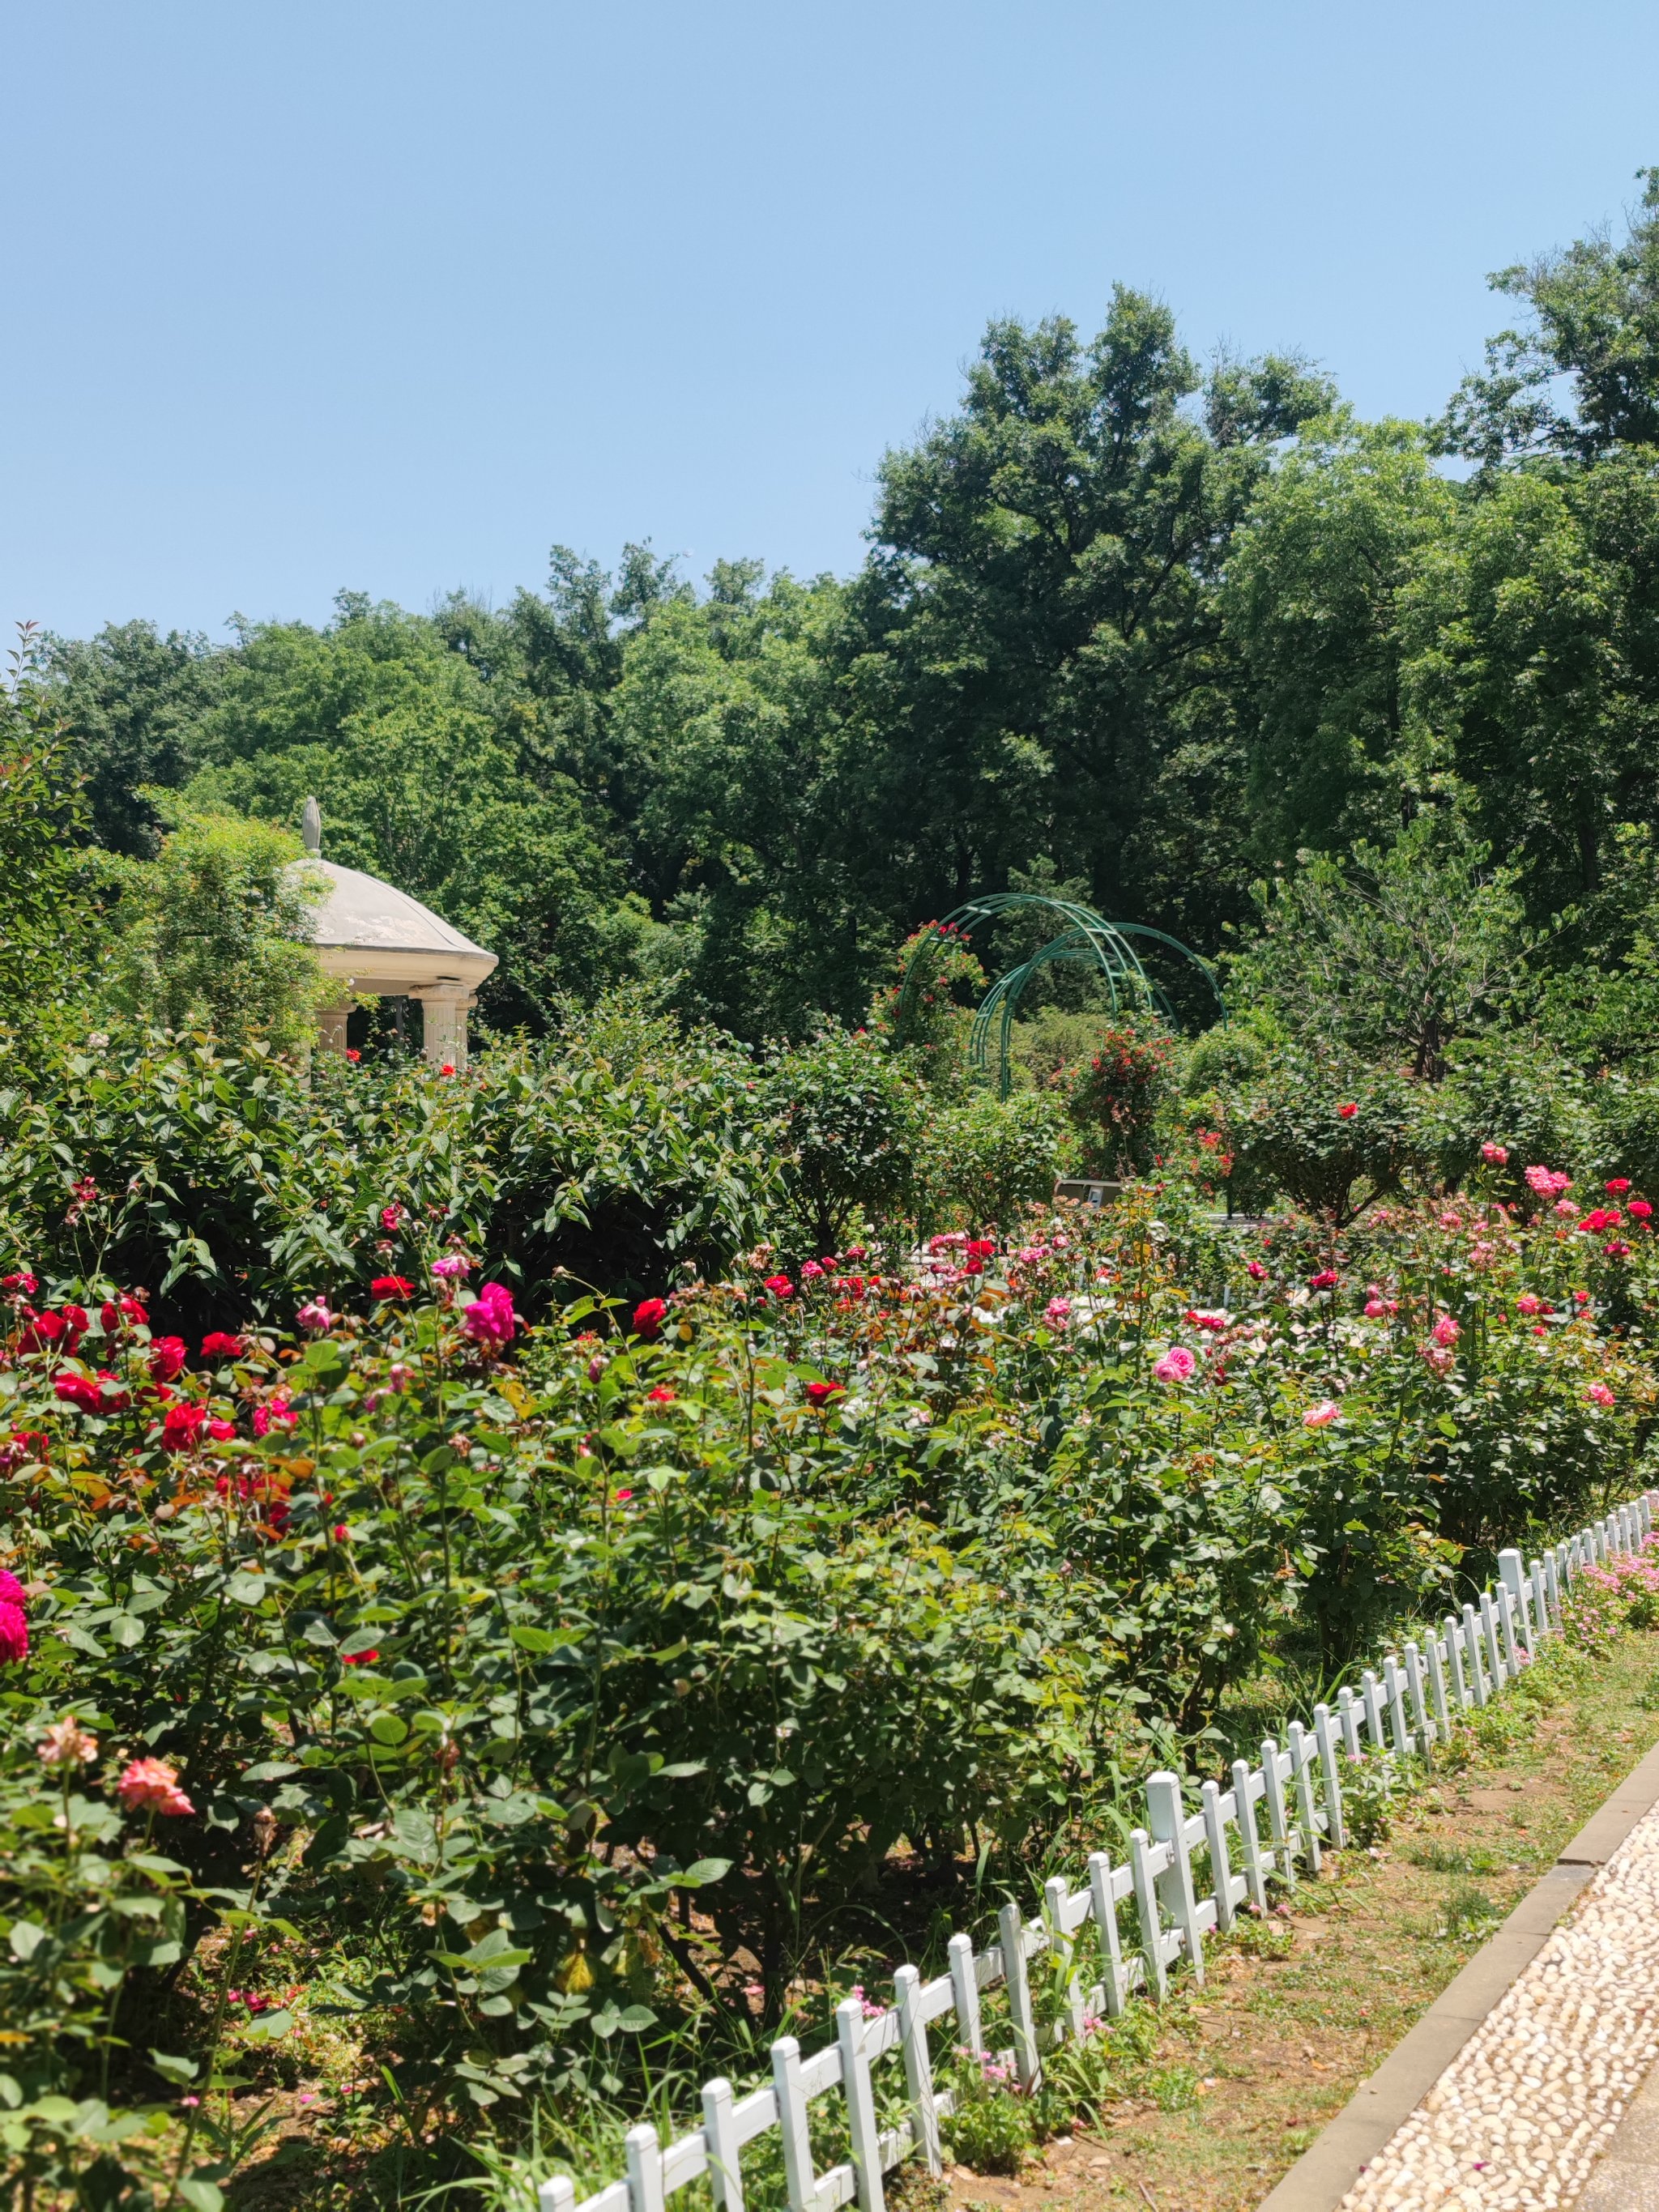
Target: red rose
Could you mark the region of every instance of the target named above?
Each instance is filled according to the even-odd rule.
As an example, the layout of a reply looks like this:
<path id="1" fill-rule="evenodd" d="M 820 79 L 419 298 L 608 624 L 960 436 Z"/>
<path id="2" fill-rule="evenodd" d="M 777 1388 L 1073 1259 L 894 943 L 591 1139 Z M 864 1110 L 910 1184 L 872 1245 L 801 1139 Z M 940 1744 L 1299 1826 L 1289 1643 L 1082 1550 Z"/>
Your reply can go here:
<path id="1" fill-rule="evenodd" d="M 1350 1102 L 1339 1104 L 1337 1110 L 1339 1117 L 1346 1121 L 1353 1119 L 1358 1112 L 1358 1103 Z"/>
<path id="2" fill-rule="evenodd" d="M 781 1273 L 766 1278 L 763 1287 L 779 1300 L 786 1300 L 793 1296 L 793 1285 L 789 1277 Z"/>
<path id="3" fill-rule="evenodd" d="M 1621 1196 L 1631 1188 L 1631 1182 L 1630 1178 L 1616 1177 L 1607 1180 L 1604 1184 L 1604 1188 L 1610 1195 Z"/>
<path id="4" fill-rule="evenodd" d="M 412 1293 L 414 1285 L 408 1279 L 389 1275 L 374 1279 L 370 1286 L 372 1294 L 379 1300 L 392 1301 L 409 1297 Z"/>
<path id="5" fill-rule="evenodd" d="M 805 1384 L 805 1395 L 814 1407 L 821 1408 L 836 1397 L 844 1394 L 844 1386 L 839 1383 L 825 1382 L 812 1382 Z"/>
<path id="6" fill-rule="evenodd" d="M 172 1382 L 181 1374 L 186 1364 L 187 1352 L 184 1340 L 172 1335 L 159 1338 L 151 1346 L 148 1362 L 150 1376 L 157 1382 Z"/>
<path id="7" fill-rule="evenodd" d="M 222 1331 L 210 1332 L 202 1340 L 201 1352 L 204 1358 L 221 1357 L 234 1359 L 242 1356 L 245 1350 L 244 1341 L 239 1334 Z"/>
<path id="8" fill-rule="evenodd" d="M 76 1374 L 62 1374 L 56 1377 L 53 1385 L 56 1395 L 61 1401 L 76 1405 L 90 1413 L 102 1411 L 102 1397 L 100 1383 L 91 1379 Z"/>
<path id="9" fill-rule="evenodd" d="M 235 1437 L 236 1432 L 234 1422 L 217 1417 L 210 1419 L 207 1425 L 209 1436 L 216 1442 L 228 1442 Z"/>
<path id="10" fill-rule="evenodd" d="M 1626 1210 L 1632 1219 L 1645 1220 L 1651 1217 L 1653 1210 L 1651 1204 L 1644 1200 L 1638 1199 L 1629 1201 Z"/>
<path id="11" fill-rule="evenodd" d="M 648 1340 L 655 1337 L 668 1310 L 666 1302 L 660 1298 L 650 1298 L 642 1302 L 636 1307 L 633 1318 L 633 1328 L 635 1334 Z"/>
<path id="12" fill-rule="evenodd" d="M 672 1389 L 660 1384 L 647 1393 L 647 1402 L 663 1404 L 674 1402 L 676 1395 Z"/>
<path id="13" fill-rule="evenodd" d="M 378 1661 L 380 1656 L 379 1649 L 372 1649 L 359 1652 L 341 1655 L 342 1663 L 348 1666 L 371 1664 Z"/>
<path id="14" fill-rule="evenodd" d="M 1322 1290 L 1334 1287 L 1339 1280 L 1338 1272 L 1333 1269 L 1326 1269 L 1309 1277 L 1309 1288 L 1315 1290 Z"/>
<path id="15" fill-rule="evenodd" d="M 169 1407 L 162 1425 L 161 1440 L 164 1449 L 175 1452 L 196 1449 L 207 1419 L 206 1409 L 199 1405 L 185 1402 Z"/>

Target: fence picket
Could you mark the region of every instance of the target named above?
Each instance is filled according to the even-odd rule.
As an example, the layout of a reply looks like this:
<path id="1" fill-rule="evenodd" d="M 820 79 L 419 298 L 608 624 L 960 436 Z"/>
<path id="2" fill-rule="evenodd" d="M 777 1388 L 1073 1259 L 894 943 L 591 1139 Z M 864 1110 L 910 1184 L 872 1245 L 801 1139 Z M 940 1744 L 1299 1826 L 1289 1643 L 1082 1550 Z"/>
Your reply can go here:
<path id="1" fill-rule="evenodd" d="M 1235 1877 L 1231 1873 L 1221 1790 L 1214 1780 L 1206 1780 L 1201 1785 L 1200 1798 L 1210 1861 L 1218 1932 L 1224 1935 L 1232 1929 L 1235 1920 Z"/>
<path id="2" fill-rule="evenodd" d="M 1205 1980 L 1201 1925 L 1194 1890 L 1185 1814 L 1178 1777 L 1162 1771 L 1149 1777 L 1146 1785 L 1150 1832 L 1154 1841 L 1169 1846 L 1169 1865 L 1157 1879 L 1157 1889 L 1162 1906 L 1182 1939 L 1188 1959 L 1200 1986 Z"/>
<path id="3" fill-rule="evenodd" d="M 1404 1677 L 1395 1657 L 1391 1654 L 1385 1656 L 1383 1680 L 1390 1723 L 1392 1726 L 1396 1753 L 1402 1759 L 1409 1757 L 1415 1747 L 1406 1715 L 1403 1693 Z"/>
<path id="4" fill-rule="evenodd" d="M 1443 1620 L 1442 1632 L 1451 1685 L 1451 1695 L 1460 1717 L 1473 1704 L 1473 1694 L 1467 1683 L 1463 1660 L 1462 1628 L 1456 1616 L 1449 1613 Z"/>
<path id="5" fill-rule="evenodd" d="M 1041 2069 L 1030 1997 L 1024 1917 L 1017 1903 L 1003 1906 L 999 1919 L 1003 1970 L 1013 2030 L 1015 2057 L 1022 2087 L 1029 2090 L 1036 2084 Z"/>
<path id="6" fill-rule="evenodd" d="M 1290 1833 L 1283 1784 L 1285 1778 L 1277 1743 L 1269 1738 L 1261 1746 L 1261 1768 L 1264 1783 L 1264 1798 L 1268 1813 L 1273 1850 L 1271 1856 L 1288 1890 L 1297 1887 L 1295 1853 Z"/>
<path id="7" fill-rule="evenodd" d="M 1492 1692 L 1500 1690 L 1510 1678 L 1500 1653 L 1497 1612 L 1490 1589 L 1480 1592 L 1479 1608 L 1483 1643 Z"/>
<path id="8" fill-rule="evenodd" d="M 1367 1668 L 1362 1671 L 1361 1689 L 1370 1750 L 1383 1750 L 1386 1746 L 1377 1677 L 1374 1670 Z"/>
<path id="9" fill-rule="evenodd" d="M 1162 2003 L 1168 1991 L 1163 1936 L 1153 1875 L 1150 1866 L 1149 1839 L 1146 1831 L 1137 1828 L 1131 1834 L 1131 1862 L 1134 1893 L 1139 1921 L 1146 1983 L 1157 2002 Z"/>
<path id="10" fill-rule="evenodd" d="M 1266 1871 L 1261 1853 L 1255 1802 L 1266 1788 L 1243 1759 L 1235 1761 L 1232 1767 L 1233 1793 L 1243 1863 L 1243 1873 L 1249 1900 L 1259 1913 L 1267 1911 Z"/>
<path id="11" fill-rule="evenodd" d="M 938 2118 L 933 2087 L 931 2057 L 921 2000 L 922 1979 L 915 1965 L 906 1964 L 898 1968 L 894 1978 L 896 2003 L 900 2021 L 901 2045 L 916 2141 L 930 2174 L 937 2176 L 942 2170 Z"/>
<path id="12" fill-rule="evenodd" d="M 1316 1805 L 1313 1786 L 1314 1744 L 1297 1722 L 1291 1719 L 1287 1727 L 1288 1753 L 1298 1810 L 1298 1823 L 1309 1872 L 1317 1875 L 1322 1863 L 1320 1830 L 1325 1823 Z"/>
<path id="13" fill-rule="evenodd" d="M 1446 1685 L 1442 1638 L 1437 1631 L 1426 1640 L 1425 1651 L 1431 1696 L 1437 1738 L 1443 1742 L 1449 1739 L 1451 1725 Z"/>
<path id="14" fill-rule="evenodd" d="M 1357 1760 L 1362 1754 L 1359 1734 L 1359 1710 L 1352 1690 L 1345 1685 L 1338 1692 L 1338 1719 L 1346 1751 L 1350 1758 Z"/>
<path id="15" fill-rule="evenodd" d="M 852 2160 L 856 2176 L 860 2212 L 884 2212 L 882 2162 L 866 2040 L 866 2026 L 861 2000 L 852 1996 L 837 2006 L 836 2018 L 851 2140 Z M 641 2212 L 659 2212 L 659 2208 L 641 2208 Z"/>
<path id="16" fill-rule="evenodd" d="M 1104 1995 L 1109 2015 L 1115 2019 L 1121 2014 L 1128 1994 L 1117 1919 L 1118 1891 L 1109 1856 L 1103 1851 L 1091 1854 L 1087 1863 L 1093 1917 L 1095 1921 L 1102 1952 Z"/>
<path id="17" fill-rule="evenodd" d="M 1330 1838 L 1333 1847 L 1340 1850 L 1346 1847 L 1346 1831 L 1343 1811 L 1334 1735 L 1329 1707 L 1322 1702 L 1314 1708 L 1315 1732 L 1321 1766 Z"/>

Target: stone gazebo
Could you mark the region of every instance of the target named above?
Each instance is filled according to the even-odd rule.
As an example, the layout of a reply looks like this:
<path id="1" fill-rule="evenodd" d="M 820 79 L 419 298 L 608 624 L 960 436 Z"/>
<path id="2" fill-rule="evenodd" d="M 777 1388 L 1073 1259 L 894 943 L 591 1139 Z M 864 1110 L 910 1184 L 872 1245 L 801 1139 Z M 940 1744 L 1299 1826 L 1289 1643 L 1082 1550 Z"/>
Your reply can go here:
<path id="1" fill-rule="evenodd" d="M 433 1064 L 464 1066 L 467 1055 L 467 1013 L 476 1002 L 476 989 L 497 966 L 497 956 L 478 946 L 418 901 L 375 877 L 321 859 L 321 814 L 314 797 L 307 801 L 301 826 L 307 866 L 327 879 L 327 893 L 314 914 L 312 936 L 321 967 L 351 994 L 319 1011 L 319 1045 L 325 1050 L 344 1052 L 352 997 L 362 994 L 414 999 L 422 1005 L 424 1054 Z"/>

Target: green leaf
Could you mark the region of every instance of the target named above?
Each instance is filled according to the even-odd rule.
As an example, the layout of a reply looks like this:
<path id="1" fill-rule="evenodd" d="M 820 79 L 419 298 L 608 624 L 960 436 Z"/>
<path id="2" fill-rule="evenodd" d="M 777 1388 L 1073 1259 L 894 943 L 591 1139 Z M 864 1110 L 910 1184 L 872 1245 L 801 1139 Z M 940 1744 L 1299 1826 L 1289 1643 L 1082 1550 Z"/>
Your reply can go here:
<path id="1" fill-rule="evenodd" d="M 150 2064 L 167 2080 L 182 2085 L 196 2078 L 198 2069 L 196 2063 L 185 2057 L 161 2052 L 153 2048 L 149 2051 Z"/>
<path id="2" fill-rule="evenodd" d="M 9 1941 L 13 1955 L 21 1961 L 27 1962 L 40 1945 L 47 1940 L 47 1930 L 26 1918 L 13 1921 L 9 1932 Z"/>
<path id="3" fill-rule="evenodd" d="M 553 1634 L 548 1631 L 524 1625 L 515 1625 L 509 1631 L 510 1641 L 532 1653 L 544 1653 L 554 1648 L 555 1639 Z"/>
<path id="4" fill-rule="evenodd" d="M 179 2180 L 176 2185 L 177 2195 L 194 2212 L 222 2212 L 224 2202 L 222 2192 L 214 2182 L 197 2177 Z"/>

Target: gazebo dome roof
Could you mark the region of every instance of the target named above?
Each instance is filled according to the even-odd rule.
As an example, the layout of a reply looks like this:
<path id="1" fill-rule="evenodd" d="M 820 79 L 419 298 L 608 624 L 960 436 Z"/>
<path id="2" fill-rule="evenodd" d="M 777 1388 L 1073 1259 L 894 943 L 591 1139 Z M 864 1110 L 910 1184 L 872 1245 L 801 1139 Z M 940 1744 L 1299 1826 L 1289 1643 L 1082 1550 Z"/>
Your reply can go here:
<path id="1" fill-rule="evenodd" d="M 365 872 L 323 860 L 313 851 L 298 865 L 322 874 L 328 888 L 313 918 L 312 937 L 325 969 L 350 977 L 359 988 L 389 995 L 443 982 L 460 982 L 475 988 L 497 966 L 497 956 L 482 948 L 426 906 L 406 893 Z"/>

